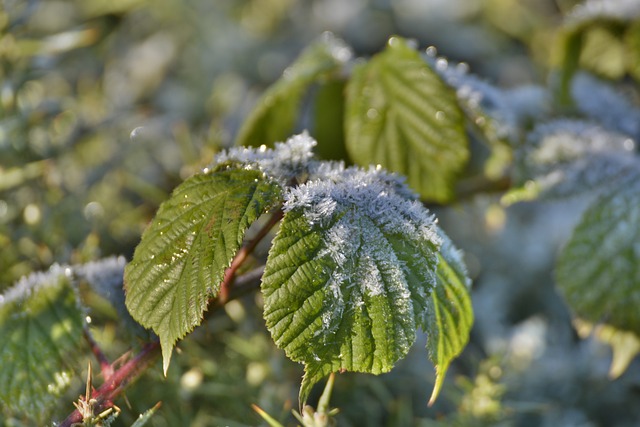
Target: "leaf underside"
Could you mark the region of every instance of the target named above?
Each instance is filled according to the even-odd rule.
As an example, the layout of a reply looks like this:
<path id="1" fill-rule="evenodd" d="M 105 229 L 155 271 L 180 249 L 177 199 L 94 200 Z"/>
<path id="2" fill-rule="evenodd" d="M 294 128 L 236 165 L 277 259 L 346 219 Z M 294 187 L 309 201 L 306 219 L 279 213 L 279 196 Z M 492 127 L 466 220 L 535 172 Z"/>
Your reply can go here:
<path id="1" fill-rule="evenodd" d="M 394 227 L 362 206 L 345 203 L 336 208 L 331 215 L 318 222 L 310 221 L 303 208 L 294 208 L 285 215 L 270 252 L 263 278 L 262 288 L 265 299 L 264 313 L 267 325 L 277 346 L 284 349 L 289 358 L 305 364 L 305 375 L 300 392 L 301 404 L 305 401 L 313 385 L 329 373 L 344 370 L 378 374 L 389 371 L 400 358 L 404 357 L 415 339 L 416 327 L 422 323 L 430 290 L 435 284 L 437 237 L 415 227 Z M 389 213 L 409 224 L 413 223 L 408 213 L 400 208 Z"/>
<path id="2" fill-rule="evenodd" d="M 337 70 L 350 56 L 350 52 L 343 42 L 326 33 L 321 39 L 304 50 L 292 65 L 287 69 L 282 77 L 263 94 L 245 122 L 239 132 L 235 144 L 239 146 L 252 146 L 256 147 L 262 145 L 272 146 L 277 141 L 282 141 L 293 132 L 300 109 L 300 103 L 310 85 Z"/>
<path id="3" fill-rule="evenodd" d="M 0 398 L 3 409 L 19 413 L 28 418 L 43 421 L 62 394 L 68 387 L 74 374 L 74 363 L 83 352 L 83 314 L 77 303 L 75 292 L 68 279 L 62 271 L 33 275 L 16 285 L 23 288 L 20 296 L 9 298 L 7 292 L 0 306 Z"/>
<path id="4" fill-rule="evenodd" d="M 440 234 L 443 239 L 443 243 L 440 250 L 437 272 L 437 284 L 431 295 L 427 310 L 428 316 L 423 327 L 427 334 L 427 347 L 430 357 L 436 368 L 436 380 L 429 404 L 433 403 L 437 397 L 443 384 L 446 372 L 452 360 L 460 354 L 468 342 L 470 332 L 473 322 L 473 313 L 469 291 L 469 285 L 466 270 L 460 255 L 446 235 L 440 230 Z"/>
<path id="5" fill-rule="evenodd" d="M 263 213 L 280 200 L 280 185 L 264 178 L 260 171 L 229 168 L 191 177 L 175 189 L 170 199 L 163 203 L 152 223 L 143 235 L 132 260 L 125 269 L 126 304 L 133 318 L 159 335 L 162 348 L 164 370 L 166 374 L 174 344 L 201 323 L 209 299 L 217 295 L 226 270 L 241 246 L 246 229 Z"/>
<path id="6" fill-rule="evenodd" d="M 389 170 L 407 176 L 409 186 L 419 192 L 423 199 L 442 201 L 450 199 L 455 178 L 464 166 L 469 156 L 463 116 L 454 93 L 422 59 L 417 51 L 400 38 L 393 37 L 385 51 L 375 56 L 367 63 L 356 68 L 347 88 L 346 121 L 346 145 L 351 158 L 359 165 L 379 164 Z"/>
<path id="7" fill-rule="evenodd" d="M 580 316 L 592 322 L 604 322 L 620 329 L 633 332 L 640 336 L 640 258 L 640 182 L 636 173 L 611 193 L 600 197 L 584 214 L 579 225 L 575 229 L 571 238 L 559 257 L 556 272 L 558 286 L 572 309 Z"/>

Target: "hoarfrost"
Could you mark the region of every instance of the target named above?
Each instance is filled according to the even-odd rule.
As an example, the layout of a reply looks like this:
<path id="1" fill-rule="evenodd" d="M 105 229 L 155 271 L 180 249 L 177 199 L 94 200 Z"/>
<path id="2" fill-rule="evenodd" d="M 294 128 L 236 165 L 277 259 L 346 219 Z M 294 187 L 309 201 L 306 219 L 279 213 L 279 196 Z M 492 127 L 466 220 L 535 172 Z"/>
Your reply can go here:
<path id="1" fill-rule="evenodd" d="M 0 306 L 18 303 L 27 299 L 33 294 L 44 288 L 57 285 L 62 278 L 69 276 L 68 271 L 68 267 L 56 264 L 53 264 L 47 272 L 35 272 L 23 277 L 5 292 L 0 299 Z"/>
<path id="2" fill-rule="evenodd" d="M 628 136 L 608 130 L 596 124 L 584 121 L 562 119 L 539 125 L 529 135 L 525 150 L 521 154 L 522 180 L 530 178 L 535 179 L 543 194 L 549 197 L 567 196 L 585 189 L 593 189 L 639 167 L 637 158 L 634 154 L 636 143 Z"/>
<path id="3" fill-rule="evenodd" d="M 549 110 L 551 103 L 551 98 L 547 90 L 540 86 L 532 85 L 524 86 L 512 89 L 501 89 L 468 72 L 468 64 L 462 63 L 453 66 L 439 58 L 432 57 L 427 54 L 425 59 L 440 75 L 448 85 L 456 89 L 457 97 L 472 110 L 479 110 L 488 115 L 492 120 L 493 130 L 498 138 L 514 141 L 519 140 L 521 126 L 528 120 L 541 117 Z"/>
<path id="4" fill-rule="evenodd" d="M 325 338 L 336 329 L 344 311 L 352 312 L 360 309 L 369 299 L 381 296 L 391 302 L 394 316 L 414 316 L 412 294 L 425 295 L 435 284 L 435 270 L 428 265 L 435 266 L 435 254 L 442 241 L 438 234 L 434 217 L 415 199 L 416 195 L 408 189 L 400 178 L 374 167 L 367 170 L 356 168 L 346 168 L 340 163 L 334 163 L 329 166 L 319 165 L 310 167 L 311 180 L 297 187 L 289 189 L 285 195 L 284 212 L 296 210 L 302 212 L 310 227 L 323 230 L 323 245 L 317 257 L 329 259 L 328 280 L 322 315 L 322 322 Z"/>
<path id="5" fill-rule="evenodd" d="M 625 21 L 632 20 L 640 16 L 640 3 L 636 0 L 588 0 L 583 3 L 575 6 L 566 19 L 567 24 L 576 25 L 594 19 L 613 19 Z"/>
<path id="6" fill-rule="evenodd" d="M 294 135 L 285 142 L 276 142 L 274 150 L 263 146 L 257 148 L 245 147 L 237 147 L 218 154 L 215 158 L 211 169 L 218 165 L 230 162 L 238 162 L 248 168 L 260 170 L 270 177 L 277 179 L 285 183 L 298 176 L 305 174 L 313 155 L 313 148 L 317 143 L 306 131 L 301 134 Z"/>
<path id="7" fill-rule="evenodd" d="M 601 123 L 608 128 L 628 135 L 637 140 L 640 136 L 640 109 L 610 85 L 603 81 L 587 73 L 579 73 L 572 79 L 571 92 L 578 109 L 588 117 Z"/>

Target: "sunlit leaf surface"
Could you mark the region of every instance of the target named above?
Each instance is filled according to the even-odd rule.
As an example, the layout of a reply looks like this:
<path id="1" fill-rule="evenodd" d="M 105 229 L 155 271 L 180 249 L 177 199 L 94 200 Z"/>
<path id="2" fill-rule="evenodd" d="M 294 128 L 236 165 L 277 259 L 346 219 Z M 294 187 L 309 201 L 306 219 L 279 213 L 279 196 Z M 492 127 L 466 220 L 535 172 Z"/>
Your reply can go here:
<path id="1" fill-rule="evenodd" d="M 464 166 L 469 155 L 462 114 L 454 93 L 407 42 L 397 37 L 392 37 L 386 50 L 355 69 L 347 90 L 346 121 L 346 143 L 348 152 L 354 161 L 360 165 L 379 164 L 389 170 L 407 176 L 409 186 L 419 192 L 424 199 L 444 201 L 450 198 L 455 177 Z"/>
<path id="2" fill-rule="evenodd" d="M 144 326 L 152 329 L 159 335 L 162 347 L 164 368 L 166 373 L 175 341 L 183 337 L 201 322 L 209 299 L 216 296 L 225 272 L 241 245 L 245 231 L 258 217 L 279 200 L 281 186 L 265 178 L 261 171 L 229 168 L 191 177 L 175 189 L 170 199 L 163 203 L 153 221 L 142 237 L 142 241 L 136 249 L 133 260 L 125 269 L 126 304 L 133 317 Z"/>
<path id="3" fill-rule="evenodd" d="M 473 322 L 473 313 L 469 290 L 470 282 L 460 253 L 453 245 L 449 238 L 440 229 L 439 233 L 444 241 L 440 249 L 437 273 L 437 284 L 431 295 L 427 311 L 428 315 L 423 328 L 427 333 L 427 347 L 431 359 L 436 367 L 436 381 L 430 402 L 433 403 L 437 397 L 442 386 L 448 368 L 452 360 L 461 353 L 468 341 L 470 332 Z"/>
<path id="4" fill-rule="evenodd" d="M 430 295 L 436 284 L 437 254 L 441 241 L 432 218 L 420 203 L 407 199 L 398 182 L 384 181 L 373 171 L 366 172 L 349 169 L 342 181 L 318 180 L 302 185 L 287 194 L 285 206 L 286 213 L 269 255 L 262 285 L 265 301 L 264 313 L 267 325 L 275 342 L 291 359 L 305 364 L 305 375 L 300 393 L 301 401 L 305 401 L 312 386 L 328 373 L 343 370 L 378 374 L 389 371 L 400 358 L 404 357 L 415 339 L 416 328 L 428 322 L 427 306 L 442 303 L 430 301 Z M 453 354 L 448 349 L 440 354 Z"/>

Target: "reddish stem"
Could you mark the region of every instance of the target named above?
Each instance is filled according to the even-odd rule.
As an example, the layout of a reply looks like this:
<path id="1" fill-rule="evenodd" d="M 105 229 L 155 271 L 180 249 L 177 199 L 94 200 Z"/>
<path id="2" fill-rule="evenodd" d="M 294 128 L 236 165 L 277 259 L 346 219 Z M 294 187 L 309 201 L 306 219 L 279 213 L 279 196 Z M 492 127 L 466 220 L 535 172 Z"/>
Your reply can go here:
<path id="1" fill-rule="evenodd" d="M 114 372 L 96 391 L 92 393 L 91 398 L 97 400 L 94 405 L 95 413 L 100 413 L 109 408 L 113 407 L 113 401 L 124 389 L 128 385 L 137 379 L 154 361 L 160 354 L 160 347 L 159 342 L 154 342 L 144 346 L 142 350 L 133 358 L 127 362 Z M 75 409 L 58 427 L 70 427 L 75 423 L 81 423 L 83 418 L 79 411 Z"/>
<path id="2" fill-rule="evenodd" d="M 84 330 L 84 334 L 85 338 L 89 344 L 92 352 L 96 358 L 100 365 L 102 376 L 106 380 L 112 376 L 114 372 L 114 368 L 100 347 L 91 334 L 86 325 L 85 324 Z"/>
<path id="3" fill-rule="evenodd" d="M 228 301 L 231 287 L 236 273 L 240 266 L 245 262 L 248 257 L 254 250 L 257 245 L 268 233 L 283 217 L 283 211 L 279 208 L 270 218 L 268 222 L 260 229 L 254 238 L 250 240 L 247 244 L 240 249 L 234 258 L 230 266 L 225 272 L 218 296 L 218 303 L 221 305 Z"/>
<path id="4" fill-rule="evenodd" d="M 138 378 L 154 361 L 160 354 L 160 345 L 157 341 L 145 345 L 139 353 L 116 370 L 115 366 L 118 361 L 111 364 L 91 335 L 88 330 L 85 330 L 85 336 L 89 343 L 93 352 L 100 364 L 105 381 L 96 391 L 91 394 L 91 398 L 95 399 L 94 412 L 99 413 L 114 406 L 113 400 L 130 384 Z M 261 240 L 267 235 L 270 230 L 283 216 L 283 212 L 279 208 L 253 239 L 240 249 L 238 253 L 225 273 L 216 305 L 221 306 L 226 302 L 245 293 L 240 291 L 237 295 L 231 293 L 231 285 L 238 269 L 246 260 Z M 83 415 L 76 409 L 58 427 L 70 427 L 75 423 L 83 422 Z M 257 286 L 246 285 L 245 291 L 253 289 Z M 250 272 L 248 280 L 253 279 L 254 272 Z"/>

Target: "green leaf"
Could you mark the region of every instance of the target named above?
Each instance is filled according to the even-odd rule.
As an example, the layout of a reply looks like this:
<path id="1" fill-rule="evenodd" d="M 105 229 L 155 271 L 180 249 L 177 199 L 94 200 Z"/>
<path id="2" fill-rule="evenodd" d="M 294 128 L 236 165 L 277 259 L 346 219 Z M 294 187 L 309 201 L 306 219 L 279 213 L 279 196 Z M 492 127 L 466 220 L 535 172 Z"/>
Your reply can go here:
<path id="1" fill-rule="evenodd" d="M 46 274 L 37 273 L 25 278 L 0 297 L 0 400 L 3 411 L 17 412 L 29 418 L 43 421 L 62 394 L 69 387 L 74 371 L 74 363 L 83 349 L 83 314 L 78 304 L 75 291 L 71 286 L 69 275 L 64 268 L 55 266 Z"/>
<path id="2" fill-rule="evenodd" d="M 325 33 L 318 41 L 306 48 L 291 66 L 284 72 L 282 77 L 264 93 L 244 123 L 237 136 L 236 145 L 247 146 L 258 146 L 262 145 L 273 146 L 274 142 L 283 140 L 292 133 L 300 111 L 300 104 L 309 86 L 315 82 L 327 77 L 339 70 L 342 65 L 351 57 L 351 51 L 344 43 L 329 33 Z"/>
<path id="3" fill-rule="evenodd" d="M 640 178 L 637 173 L 631 175 L 612 192 L 599 198 L 587 209 L 558 260 L 556 275 L 558 285 L 569 305 L 578 316 L 595 323 L 604 322 L 620 329 L 640 334 L 640 253 Z"/>
<path id="4" fill-rule="evenodd" d="M 526 144 L 522 144 L 518 151 L 518 166 L 514 171 L 515 181 L 522 184 L 523 188 L 513 190 L 503 199 L 512 202 L 536 198 L 563 198 L 587 192 L 592 192 L 614 185 L 633 169 L 638 168 L 634 141 L 626 135 L 609 130 L 595 123 L 579 120 L 559 119 L 537 125 L 528 135 Z"/>
<path id="5" fill-rule="evenodd" d="M 420 203 L 407 200 L 401 191 L 396 191 L 397 182 L 384 182 L 373 172 L 351 172 L 343 182 L 315 181 L 300 186 L 289 193 L 285 206 L 286 213 L 271 248 L 263 276 L 264 314 L 267 326 L 277 346 L 284 349 L 289 358 L 305 364 L 305 375 L 300 392 L 301 403 L 305 401 L 312 386 L 328 373 L 344 370 L 377 374 L 389 371 L 400 358 L 404 357 L 415 339 L 416 327 L 424 323 L 429 294 L 436 283 L 437 250 L 440 242 L 432 218 Z"/>
<path id="6" fill-rule="evenodd" d="M 460 354 L 468 342 L 470 331 L 473 324 L 473 312 L 471 304 L 469 289 L 470 284 L 461 255 L 446 235 L 440 230 L 438 231 L 443 241 L 438 257 L 437 284 L 431 295 L 427 310 L 428 316 L 423 328 L 427 333 L 427 347 L 430 357 L 436 368 L 436 380 L 429 404 L 433 403 L 437 397 L 443 384 L 446 372 L 452 360 Z"/>
<path id="7" fill-rule="evenodd" d="M 315 97 L 313 128 L 313 134 L 318 142 L 315 152 L 321 159 L 328 160 L 342 160 L 347 158 L 347 153 L 345 144 L 344 125 L 345 103 L 345 94 L 346 82 L 338 80 L 336 81 L 330 81 L 320 86 Z"/>
<path id="8" fill-rule="evenodd" d="M 412 48 L 401 38 L 392 37 L 385 51 L 375 56 L 367 63 L 356 68 L 347 89 L 346 122 L 346 145 L 351 158 L 359 165 L 379 164 L 391 171 L 400 173 L 408 177 L 409 186 L 417 190 L 424 199 L 443 201 L 450 199 L 455 178 L 467 162 L 469 154 L 462 113 L 454 93 L 424 61 L 416 50 Z"/>
<path id="9" fill-rule="evenodd" d="M 280 186 L 271 180 L 267 180 L 261 171 L 231 168 L 193 176 L 176 188 L 170 199 L 161 205 L 155 218 L 143 235 L 132 260 L 125 270 L 126 304 L 134 319 L 147 328 L 152 328 L 160 337 L 163 355 L 163 366 L 166 374 L 174 344 L 201 323 L 209 299 L 217 295 L 223 276 L 241 245 L 245 230 L 263 213 L 280 200 Z"/>

